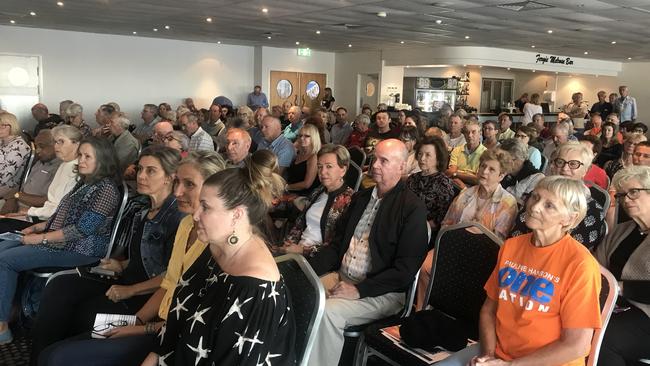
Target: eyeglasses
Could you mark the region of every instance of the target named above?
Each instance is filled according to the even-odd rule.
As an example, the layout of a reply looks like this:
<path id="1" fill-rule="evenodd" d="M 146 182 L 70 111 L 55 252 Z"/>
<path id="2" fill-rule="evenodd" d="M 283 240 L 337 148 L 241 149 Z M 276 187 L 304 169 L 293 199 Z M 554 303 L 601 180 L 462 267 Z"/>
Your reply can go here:
<path id="1" fill-rule="evenodd" d="M 94 327 L 93 328 L 93 332 L 96 333 L 101 333 L 115 327 L 123 327 L 129 324 L 127 322 L 126 320 L 121 320 L 119 321 L 111 322 L 103 324 L 98 325 Z"/>
<path id="2" fill-rule="evenodd" d="M 615 198 L 618 200 L 623 200 L 624 196 L 630 199 L 631 200 L 635 200 L 639 198 L 641 190 L 642 191 L 649 191 L 650 189 L 642 188 L 633 188 L 628 190 L 628 192 L 623 193 L 623 192 L 615 194 Z"/>
<path id="3" fill-rule="evenodd" d="M 310 135 L 304 134 L 301 134 L 297 135 L 297 137 L 302 138 L 309 138 L 312 136 Z"/>
<path id="4" fill-rule="evenodd" d="M 10 128 L 13 126 L 9 124 L 0 124 L 0 127 L 4 128 L 8 128 L 6 127 Z"/>
<path id="5" fill-rule="evenodd" d="M 573 160 L 567 161 L 563 159 L 559 158 L 556 158 L 553 162 L 556 167 L 562 169 L 567 165 L 568 165 L 571 170 L 575 170 L 580 168 L 580 167 L 585 164 L 577 160 Z"/>

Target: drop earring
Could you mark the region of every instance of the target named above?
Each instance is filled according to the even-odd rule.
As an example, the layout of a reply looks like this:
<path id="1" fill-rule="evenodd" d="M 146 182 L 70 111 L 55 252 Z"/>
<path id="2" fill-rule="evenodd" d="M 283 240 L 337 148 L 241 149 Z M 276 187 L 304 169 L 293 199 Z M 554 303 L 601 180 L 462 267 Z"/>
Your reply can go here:
<path id="1" fill-rule="evenodd" d="M 228 236 L 227 240 L 228 244 L 233 246 L 237 244 L 239 241 L 239 237 L 238 237 L 233 228 L 233 230 L 232 234 Z"/>

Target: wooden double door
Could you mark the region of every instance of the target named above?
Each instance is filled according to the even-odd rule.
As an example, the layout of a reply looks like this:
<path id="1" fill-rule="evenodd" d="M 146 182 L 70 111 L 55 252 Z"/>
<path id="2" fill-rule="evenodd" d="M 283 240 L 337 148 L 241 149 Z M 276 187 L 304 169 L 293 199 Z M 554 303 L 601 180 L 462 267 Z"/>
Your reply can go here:
<path id="1" fill-rule="evenodd" d="M 319 73 L 309 73 L 282 71 L 271 71 L 270 78 L 270 105 L 282 105 L 285 101 L 289 101 L 294 105 L 310 107 L 312 110 L 320 105 L 324 94 L 324 90 L 327 85 L 327 75 Z"/>

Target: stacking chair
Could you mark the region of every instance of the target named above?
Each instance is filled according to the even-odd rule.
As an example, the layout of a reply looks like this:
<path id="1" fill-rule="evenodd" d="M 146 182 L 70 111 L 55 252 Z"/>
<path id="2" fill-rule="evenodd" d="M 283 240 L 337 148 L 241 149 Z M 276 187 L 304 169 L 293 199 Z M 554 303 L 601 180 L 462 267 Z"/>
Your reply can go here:
<path id="1" fill-rule="evenodd" d="M 325 292 L 322 284 L 319 278 L 307 262 L 304 257 L 296 254 L 287 254 L 275 258 L 279 270 L 291 296 L 292 304 L 296 326 L 296 338 L 295 343 L 298 365 L 303 366 L 307 366 L 311 350 L 324 312 L 325 304 Z"/>
<path id="2" fill-rule="evenodd" d="M 349 148 L 348 149 L 351 159 L 351 161 L 355 163 L 359 167 L 363 168 L 366 161 L 366 153 L 360 148 L 356 146 L 353 146 Z"/>
<path id="3" fill-rule="evenodd" d="M 589 188 L 593 199 L 600 203 L 603 208 L 604 214 L 605 216 L 610 205 L 610 197 L 608 192 L 601 187 L 594 183 L 591 183 L 591 185 Z M 589 181 L 584 181 L 587 182 Z"/>
<path id="4" fill-rule="evenodd" d="M 607 269 L 600 265 L 601 281 L 601 291 L 599 296 L 601 311 L 601 328 L 595 331 L 592 339 L 590 352 L 587 358 L 587 366 L 596 366 L 598 361 L 599 353 L 608 323 L 611 317 L 620 290 L 616 278 Z"/>
<path id="5" fill-rule="evenodd" d="M 363 173 L 361 168 L 355 162 L 351 161 L 348 169 L 344 177 L 344 180 L 348 186 L 352 188 L 355 192 L 358 191 L 361 181 Z"/>
<path id="6" fill-rule="evenodd" d="M 112 252 L 113 245 L 117 232 L 118 227 L 124 213 L 129 193 L 126 183 L 122 181 L 120 185 L 118 185 L 118 190 L 122 197 L 118 210 L 114 218 L 112 226 L 110 239 L 106 254 L 104 258 L 109 258 Z M 29 273 L 36 277 L 47 279 L 48 283 L 52 279 L 53 275 L 67 270 L 77 271 L 73 269 L 61 267 L 44 267 L 31 270 Z"/>
<path id="7" fill-rule="evenodd" d="M 483 287 L 491 274 L 496 264 L 499 250 L 502 242 L 497 236 L 478 223 L 471 223 L 467 222 L 445 227 L 440 230 L 436 239 L 434 260 L 432 266 L 432 278 L 428 286 L 425 303 L 453 318 L 468 324 L 472 324 L 473 329 L 469 329 L 470 337 L 474 339 L 478 339 L 478 325 L 480 309 L 486 297 Z M 387 326 L 400 325 L 404 322 L 402 318 L 394 323 L 368 327 L 365 332 L 365 340 L 367 347 L 367 352 L 359 357 L 363 359 L 361 364 L 365 365 L 368 355 L 375 355 L 393 365 L 427 365 L 424 362 L 399 348 L 381 333 L 381 329 Z M 466 230 L 471 227 L 480 230 L 481 234 L 474 234 Z"/>
<path id="8" fill-rule="evenodd" d="M 33 166 L 36 154 L 35 153 L 35 148 L 32 143 L 30 155 L 24 167 L 21 178 L 20 182 L 20 186 L 18 188 L 19 190 L 23 190 L 22 189 L 26 183 L 29 175 Z"/>

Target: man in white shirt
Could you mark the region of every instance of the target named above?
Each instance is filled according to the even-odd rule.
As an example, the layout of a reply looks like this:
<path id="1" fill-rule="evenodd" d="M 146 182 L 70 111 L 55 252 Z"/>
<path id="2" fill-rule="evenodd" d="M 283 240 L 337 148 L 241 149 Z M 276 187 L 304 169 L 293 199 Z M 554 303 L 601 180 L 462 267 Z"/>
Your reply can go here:
<path id="1" fill-rule="evenodd" d="M 188 151 L 198 151 L 202 150 L 209 151 L 214 151 L 214 142 L 210 135 L 201 128 L 198 123 L 198 117 L 194 114 L 190 112 L 182 115 L 180 120 L 182 125 L 183 130 L 190 138 L 189 148 Z"/>
<path id="2" fill-rule="evenodd" d="M 345 145 L 347 142 L 352 131 L 352 126 L 347 120 L 347 110 L 343 107 L 339 107 L 336 111 L 336 124 L 333 125 L 330 132 L 331 140 L 333 144 Z"/>

